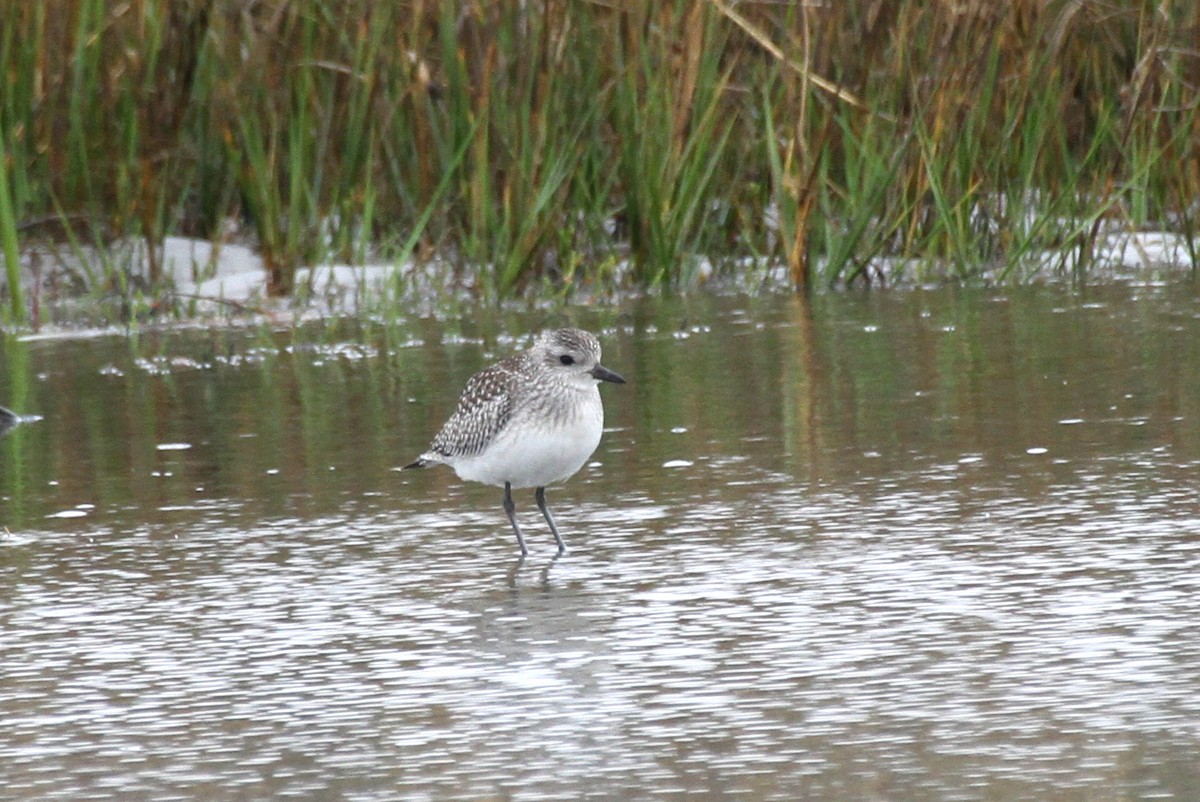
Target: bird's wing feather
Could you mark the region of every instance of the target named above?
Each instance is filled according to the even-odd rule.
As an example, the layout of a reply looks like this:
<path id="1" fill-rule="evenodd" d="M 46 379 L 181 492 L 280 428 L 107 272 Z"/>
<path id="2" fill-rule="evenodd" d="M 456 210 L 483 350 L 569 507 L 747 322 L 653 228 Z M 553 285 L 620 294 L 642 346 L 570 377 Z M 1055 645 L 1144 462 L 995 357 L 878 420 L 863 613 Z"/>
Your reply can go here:
<path id="1" fill-rule="evenodd" d="M 435 438 L 430 451 L 445 456 L 471 456 L 481 453 L 489 442 L 503 429 L 511 417 L 513 409 L 513 400 L 510 390 L 515 373 L 513 360 L 504 360 L 475 374 L 466 384 L 455 411 Z"/>
<path id="2" fill-rule="evenodd" d="M 18 416 L 4 407 L 0 407 L 0 434 L 3 434 L 17 425 L 18 420 Z"/>

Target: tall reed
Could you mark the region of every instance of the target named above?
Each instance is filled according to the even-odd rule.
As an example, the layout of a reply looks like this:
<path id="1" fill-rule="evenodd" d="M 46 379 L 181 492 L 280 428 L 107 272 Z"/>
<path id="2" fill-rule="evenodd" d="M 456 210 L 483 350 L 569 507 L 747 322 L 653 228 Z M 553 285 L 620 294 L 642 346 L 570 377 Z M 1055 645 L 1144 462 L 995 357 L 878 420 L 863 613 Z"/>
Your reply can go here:
<path id="1" fill-rule="evenodd" d="M 701 259 L 733 265 L 763 257 L 786 264 L 798 288 L 888 278 L 889 263 L 922 264 L 957 279 L 1026 276 L 1029 254 L 1066 243 L 1086 254 L 1104 227 L 1168 226 L 1195 233 L 1200 190 L 1200 5 L 1146 0 L 932 4 L 911 0 L 825 4 L 674 0 L 501 2 L 272 0 L 251 4 L 204 0 L 105 3 L 99 0 L 0 1 L 0 141 L 5 146 L 0 231 L 13 311 L 21 307 L 12 251 L 64 235 L 103 247 L 116 238 L 143 238 L 152 256 L 168 233 L 219 239 L 235 224 L 265 257 L 269 292 L 288 294 L 297 267 L 319 261 L 439 257 L 486 292 L 501 294 L 625 280 L 646 287 L 684 282 Z M 100 284 L 159 292 L 161 267 L 152 257 L 145 276 L 110 267 Z"/>

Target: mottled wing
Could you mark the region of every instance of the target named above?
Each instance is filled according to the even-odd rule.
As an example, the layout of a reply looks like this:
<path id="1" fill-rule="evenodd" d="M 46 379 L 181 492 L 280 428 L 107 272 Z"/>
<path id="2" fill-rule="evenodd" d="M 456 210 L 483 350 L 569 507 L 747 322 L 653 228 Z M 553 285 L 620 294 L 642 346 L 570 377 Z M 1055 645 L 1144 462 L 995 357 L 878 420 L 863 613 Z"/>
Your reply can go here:
<path id="1" fill-rule="evenodd" d="M 513 360 L 509 359 L 478 372 L 468 381 L 454 413 L 435 438 L 430 450 L 446 457 L 471 456 L 481 453 L 487 445 L 503 428 L 511 417 L 513 406 L 511 390 L 515 377 Z"/>

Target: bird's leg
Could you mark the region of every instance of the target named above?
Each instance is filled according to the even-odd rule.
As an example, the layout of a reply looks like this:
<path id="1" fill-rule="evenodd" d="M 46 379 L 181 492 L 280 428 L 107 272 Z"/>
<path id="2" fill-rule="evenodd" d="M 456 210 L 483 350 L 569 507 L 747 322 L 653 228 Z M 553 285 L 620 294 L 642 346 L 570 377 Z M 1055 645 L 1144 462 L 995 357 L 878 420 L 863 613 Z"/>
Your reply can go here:
<path id="1" fill-rule="evenodd" d="M 561 555 L 566 552 L 566 546 L 556 527 L 555 522 L 546 504 L 545 497 L 545 486 L 536 488 L 536 499 L 538 507 L 542 512 L 558 544 L 558 554 Z"/>
<path id="2" fill-rule="evenodd" d="M 528 551 L 522 533 L 515 516 L 515 505 L 512 498 L 511 491 L 511 484 L 506 481 L 503 505 L 504 509 L 511 523 L 517 538 L 522 555 L 527 555 Z"/>

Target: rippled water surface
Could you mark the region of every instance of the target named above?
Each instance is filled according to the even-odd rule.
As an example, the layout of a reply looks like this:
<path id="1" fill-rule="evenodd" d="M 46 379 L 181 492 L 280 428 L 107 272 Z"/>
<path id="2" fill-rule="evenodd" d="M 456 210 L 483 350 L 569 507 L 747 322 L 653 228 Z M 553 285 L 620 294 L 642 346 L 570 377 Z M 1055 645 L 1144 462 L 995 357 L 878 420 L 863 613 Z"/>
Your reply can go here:
<path id="1" fill-rule="evenodd" d="M 916 292 L 820 298 L 811 310 L 791 299 L 715 299 L 581 312 L 570 321 L 602 332 L 606 363 L 630 382 L 602 388 L 609 422 L 593 464 L 548 496 L 571 550 L 560 559 L 527 490 L 517 496 L 532 554 L 521 563 L 495 488 L 461 484 L 449 470 L 397 473 L 434 434 L 470 373 L 524 342 L 511 334 L 563 319 L 518 313 L 495 320 L 379 328 L 335 325 L 292 333 L 194 331 L 71 340 L 0 340 L 0 405 L 39 416 L 0 441 L 0 799 L 450 799 L 1195 800 L 1200 780 L 1200 303 L 1191 285 L 1075 291 L 1041 288 L 1001 293 Z"/>

